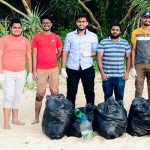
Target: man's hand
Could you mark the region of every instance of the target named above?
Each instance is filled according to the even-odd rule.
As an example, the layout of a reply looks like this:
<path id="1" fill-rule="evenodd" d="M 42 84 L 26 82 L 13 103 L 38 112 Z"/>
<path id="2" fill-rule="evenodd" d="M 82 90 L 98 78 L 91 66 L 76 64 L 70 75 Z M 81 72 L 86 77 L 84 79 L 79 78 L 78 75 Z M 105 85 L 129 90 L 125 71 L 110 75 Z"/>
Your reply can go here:
<path id="1" fill-rule="evenodd" d="M 135 68 L 133 68 L 130 70 L 130 74 L 135 80 L 137 76 L 137 74 Z"/>
<path id="2" fill-rule="evenodd" d="M 35 70 L 33 73 L 33 79 L 35 82 L 38 78 L 37 77 L 37 72 Z"/>
<path id="3" fill-rule="evenodd" d="M 29 73 L 27 77 L 27 82 L 30 84 L 34 83 L 33 82 L 33 74 L 31 73 Z"/>
<path id="4" fill-rule="evenodd" d="M 61 77 L 65 79 L 69 77 L 68 76 L 65 68 L 62 68 L 61 71 Z"/>
<path id="5" fill-rule="evenodd" d="M 126 72 L 123 76 L 124 81 L 125 80 L 128 80 L 129 78 L 129 74 L 127 73 Z"/>
<path id="6" fill-rule="evenodd" d="M 105 74 L 101 74 L 101 77 L 102 81 L 105 81 L 109 79 L 108 75 Z"/>
<path id="7" fill-rule="evenodd" d="M 82 53 L 82 56 L 85 57 L 90 57 L 91 56 L 91 52 L 87 51 L 86 51 Z"/>

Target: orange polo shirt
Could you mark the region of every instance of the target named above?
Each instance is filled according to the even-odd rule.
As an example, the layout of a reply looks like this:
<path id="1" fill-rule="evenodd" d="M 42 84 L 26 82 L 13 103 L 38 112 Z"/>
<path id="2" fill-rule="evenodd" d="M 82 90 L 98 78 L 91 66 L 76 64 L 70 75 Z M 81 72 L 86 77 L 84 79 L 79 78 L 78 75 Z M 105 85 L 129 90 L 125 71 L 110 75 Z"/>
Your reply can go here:
<path id="1" fill-rule="evenodd" d="M 24 70 L 25 70 L 26 58 L 26 56 L 27 52 L 31 51 L 31 48 L 29 40 L 22 36 L 20 36 L 16 37 L 10 34 L 5 36 L 0 39 L 0 51 L 3 51 L 2 62 L 2 69 L 14 72 L 18 72 Z"/>

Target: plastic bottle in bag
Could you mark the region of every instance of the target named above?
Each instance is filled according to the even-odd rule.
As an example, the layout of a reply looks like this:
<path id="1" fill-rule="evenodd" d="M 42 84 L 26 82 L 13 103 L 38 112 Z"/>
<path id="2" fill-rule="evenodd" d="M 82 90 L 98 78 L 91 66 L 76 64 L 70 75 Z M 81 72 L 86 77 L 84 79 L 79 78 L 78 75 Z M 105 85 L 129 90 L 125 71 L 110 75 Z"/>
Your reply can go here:
<path id="1" fill-rule="evenodd" d="M 86 115 L 79 109 L 77 109 L 76 108 L 75 113 L 76 118 L 80 119 L 84 116 Z"/>
<path id="2" fill-rule="evenodd" d="M 94 135 L 92 125 L 88 120 L 86 116 L 84 116 L 86 115 L 82 116 L 80 125 L 80 129 L 82 136 L 83 141 L 89 141 L 93 139 Z"/>

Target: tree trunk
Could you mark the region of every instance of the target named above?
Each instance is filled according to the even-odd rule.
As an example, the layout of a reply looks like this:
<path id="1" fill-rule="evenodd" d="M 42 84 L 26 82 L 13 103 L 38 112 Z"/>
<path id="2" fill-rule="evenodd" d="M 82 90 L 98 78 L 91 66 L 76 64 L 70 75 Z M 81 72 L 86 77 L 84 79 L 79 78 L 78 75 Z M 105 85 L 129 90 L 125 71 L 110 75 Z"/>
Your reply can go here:
<path id="1" fill-rule="evenodd" d="M 82 5 L 82 7 L 86 10 L 89 15 L 91 19 L 95 24 L 97 26 L 92 25 L 92 27 L 98 30 L 99 28 L 101 30 L 100 24 L 98 22 L 95 18 L 93 14 L 89 8 L 80 0 L 78 0 L 78 3 Z"/>
<path id="2" fill-rule="evenodd" d="M 26 0 L 28 6 L 31 11 L 32 11 L 31 2 L 31 0 Z"/>
<path id="3" fill-rule="evenodd" d="M 31 10 L 28 5 L 27 0 L 21 0 L 25 8 L 28 15 L 31 16 L 32 14 Z M 31 1 L 30 0 L 30 2 L 31 2 Z"/>
<path id="4" fill-rule="evenodd" d="M 124 18 L 120 21 L 120 24 L 126 21 L 127 19 L 130 15 L 130 14 L 134 7 L 134 1 L 133 1 L 130 6 L 127 13 Z"/>
<path id="5" fill-rule="evenodd" d="M 27 19 L 28 19 L 28 16 L 22 12 L 11 5 L 4 0 L 0 0 L 0 4 L 1 3 L 5 5 L 14 11 L 21 15 Z"/>

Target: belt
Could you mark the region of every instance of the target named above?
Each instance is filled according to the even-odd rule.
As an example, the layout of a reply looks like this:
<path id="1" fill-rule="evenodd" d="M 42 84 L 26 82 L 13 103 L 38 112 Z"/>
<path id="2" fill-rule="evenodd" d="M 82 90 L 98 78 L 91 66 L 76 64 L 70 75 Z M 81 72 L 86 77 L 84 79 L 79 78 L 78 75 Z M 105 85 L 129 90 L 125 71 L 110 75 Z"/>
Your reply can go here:
<path id="1" fill-rule="evenodd" d="M 137 64 L 141 64 L 142 63 L 146 64 L 150 63 L 150 61 L 146 61 L 142 62 L 137 62 Z"/>

